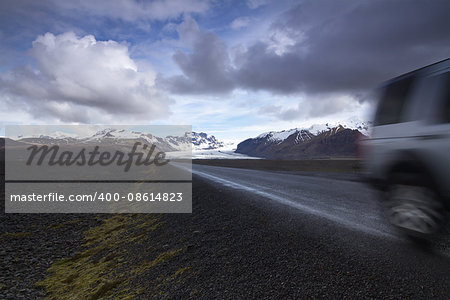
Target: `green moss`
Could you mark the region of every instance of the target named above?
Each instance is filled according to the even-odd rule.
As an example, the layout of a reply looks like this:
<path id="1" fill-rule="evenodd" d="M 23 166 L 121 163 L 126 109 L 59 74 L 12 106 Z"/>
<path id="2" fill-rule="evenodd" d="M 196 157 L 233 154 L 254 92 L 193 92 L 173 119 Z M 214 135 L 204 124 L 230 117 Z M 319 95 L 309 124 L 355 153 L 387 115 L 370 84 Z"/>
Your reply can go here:
<path id="1" fill-rule="evenodd" d="M 19 232 L 15 233 L 5 233 L 1 236 L 8 239 L 25 238 L 31 235 L 31 232 Z"/>
<path id="2" fill-rule="evenodd" d="M 84 250 L 77 253 L 73 256 L 55 262 L 48 270 L 49 276 L 35 285 L 45 288 L 49 299 L 98 299 L 112 296 L 123 299 L 124 298 L 131 299 L 140 293 L 140 290 L 130 290 L 128 286 L 131 279 L 138 274 L 132 266 L 126 270 L 117 270 L 129 260 L 128 254 L 123 246 L 132 243 L 137 243 L 146 237 L 150 232 L 155 230 L 161 226 L 157 218 L 146 215 L 116 215 L 110 218 L 105 219 L 101 225 L 90 229 L 84 232 L 85 237 Z M 162 253 L 152 262 L 141 267 L 144 271 L 152 266 L 169 259 L 182 250 L 179 249 Z"/>
<path id="3" fill-rule="evenodd" d="M 134 290 L 127 288 L 120 291 L 120 292 L 115 295 L 114 294 L 114 299 L 129 300 L 137 298 L 135 297 L 143 293 L 145 289 L 143 288 L 136 289 Z"/>
<path id="4" fill-rule="evenodd" d="M 132 273 L 136 275 L 140 274 L 153 267 L 160 263 L 167 261 L 171 258 L 176 255 L 184 249 L 180 248 L 179 249 L 171 250 L 158 255 L 155 259 L 142 264 L 132 272 Z"/>
<path id="5" fill-rule="evenodd" d="M 93 300 L 98 299 L 106 295 L 111 290 L 115 288 L 120 282 L 119 280 L 115 280 L 111 281 L 106 280 L 101 283 L 96 291 L 93 294 L 92 293 L 88 299 L 92 299 Z"/>
<path id="6" fill-rule="evenodd" d="M 180 275 L 190 270 L 192 268 L 188 266 L 188 267 L 181 268 L 176 271 L 172 276 L 172 278 L 178 277 Z"/>
<path id="7" fill-rule="evenodd" d="M 64 226 L 78 223 L 81 221 L 78 219 L 76 220 L 72 220 L 68 221 L 53 225 L 47 226 L 46 229 L 58 229 L 63 227 Z"/>
<path id="8" fill-rule="evenodd" d="M 167 295 L 163 291 L 167 289 L 167 287 L 172 288 L 177 284 L 181 282 L 182 281 L 178 278 L 183 274 L 189 271 L 190 271 L 191 267 L 187 266 L 189 267 L 184 267 L 179 269 L 172 274 L 168 276 L 163 276 L 159 277 L 157 281 L 159 282 L 157 286 L 158 292 L 158 294 L 163 295 Z"/>
<path id="9" fill-rule="evenodd" d="M 115 260 L 101 261 L 96 261 L 92 259 L 92 255 L 100 251 L 99 246 L 82 252 L 71 258 L 64 259 L 53 264 L 48 271 L 51 275 L 42 281 L 38 282 L 37 286 L 44 287 L 49 295 L 49 299 L 66 299 L 75 298 L 86 299 L 95 294 L 98 298 L 106 294 L 111 289 L 117 286 L 120 281 L 109 273 L 114 268 Z"/>

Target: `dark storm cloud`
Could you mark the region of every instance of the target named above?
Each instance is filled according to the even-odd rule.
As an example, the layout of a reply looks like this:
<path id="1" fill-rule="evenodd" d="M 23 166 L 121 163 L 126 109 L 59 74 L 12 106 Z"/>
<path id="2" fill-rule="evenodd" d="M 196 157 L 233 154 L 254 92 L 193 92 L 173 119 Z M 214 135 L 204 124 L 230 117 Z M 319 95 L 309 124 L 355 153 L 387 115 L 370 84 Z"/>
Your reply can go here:
<path id="1" fill-rule="evenodd" d="M 229 62 L 226 48 L 213 33 L 197 31 L 191 53 L 177 52 L 173 58 L 184 74 L 161 81 L 175 93 L 199 93 L 226 92 L 238 88 L 269 91 L 286 94 L 301 92 L 317 93 L 338 92 L 347 92 L 356 93 L 368 89 L 389 78 L 448 57 L 450 48 L 450 1 L 433 0 L 419 0 L 335 1 L 316 0 L 302 2 L 280 16 L 271 26 L 266 38 L 248 47 L 235 57 L 234 65 Z"/>
<path id="2" fill-rule="evenodd" d="M 251 46 L 245 54 L 246 58 L 238 73 L 238 80 L 242 86 L 255 89 L 267 89 L 283 93 L 288 93 L 303 90 L 316 92 L 337 91 L 351 91 L 367 89 L 385 79 L 447 57 L 450 49 L 450 25 L 449 21 L 450 1 L 319 1 L 315 0 L 302 3 L 285 13 L 272 27 L 273 32 L 281 32 L 288 38 L 294 39 L 295 43 L 280 55 L 270 51 L 268 43 L 261 43 Z"/>
<path id="3" fill-rule="evenodd" d="M 226 47 L 214 33 L 200 30 L 196 22 L 192 18 L 187 18 L 179 27 L 178 32 L 180 37 L 184 42 L 192 47 L 192 53 L 187 54 L 179 50 L 174 54 L 173 59 L 180 68 L 184 75 L 175 76 L 168 78 L 159 78 L 158 83 L 176 93 L 184 94 L 197 93 L 221 93 L 226 92 L 232 89 L 233 85 L 230 77 L 231 73 L 230 61 Z"/>

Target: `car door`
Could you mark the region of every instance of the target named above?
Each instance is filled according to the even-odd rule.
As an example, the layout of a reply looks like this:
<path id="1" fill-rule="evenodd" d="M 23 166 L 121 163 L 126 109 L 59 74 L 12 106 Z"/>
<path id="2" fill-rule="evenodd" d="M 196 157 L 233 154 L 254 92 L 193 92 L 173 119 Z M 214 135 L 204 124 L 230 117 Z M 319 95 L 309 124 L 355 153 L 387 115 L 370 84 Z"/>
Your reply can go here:
<path id="1" fill-rule="evenodd" d="M 423 126 L 418 127 L 417 136 L 418 143 L 417 144 L 418 151 L 424 154 L 422 156 L 429 166 L 445 197 L 450 197 L 450 70 L 448 68 L 432 74 L 424 78 L 426 95 L 431 98 L 428 103 L 426 96 L 422 98 L 422 107 L 430 107 L 428 108 L 423 108 L 427 113 L 423 122 Z"/>

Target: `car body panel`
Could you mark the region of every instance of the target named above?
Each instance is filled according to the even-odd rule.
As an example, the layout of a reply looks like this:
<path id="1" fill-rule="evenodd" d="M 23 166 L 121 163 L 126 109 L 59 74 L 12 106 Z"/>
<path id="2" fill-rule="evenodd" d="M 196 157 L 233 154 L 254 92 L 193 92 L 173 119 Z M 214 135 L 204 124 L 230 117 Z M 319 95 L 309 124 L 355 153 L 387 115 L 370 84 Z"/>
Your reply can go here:
<path id="1" fill-rule="evenodd" d="M 437 191 L 450 209 L 450 120 L 441 117 L 450 107 L 448 96 L 449 83 L 450 59 L 443 61 L 398 77 L 385 83 L 380 88 L 380 96 L 387 95 L 385 99 L 380 101 L 370 137 L 360 141 L 360 147 L 365 159 L 365 175 L 370 181 L 378 183 L 386 182 L 396 166 L 404 164 L 413 164 L 433 181 Z M 389 100 L 389 88 L 394 90 L 397 84 L 399 99 L 402 91 L 402 82 L 407 84 L 409 79 L 412 83 L 403 94 L 407 96 L 402 100 L 392 97 L 393 101 L 404 101 L 400 104 L 383 107 L 383 101 Z M 396 115 L 389 118 L 379 117 L 383 113 L 390 113 L 397 108 Z M 377 122 L 377 118 L 383 122 Z"/>

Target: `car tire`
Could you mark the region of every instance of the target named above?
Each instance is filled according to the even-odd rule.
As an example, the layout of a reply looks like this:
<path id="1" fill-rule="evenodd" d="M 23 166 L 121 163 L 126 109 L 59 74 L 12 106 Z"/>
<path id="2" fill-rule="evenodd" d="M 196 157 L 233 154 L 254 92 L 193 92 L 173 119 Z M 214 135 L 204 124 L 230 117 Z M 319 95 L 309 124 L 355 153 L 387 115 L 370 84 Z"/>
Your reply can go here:
<path id="1" fill-rule="evenodd" d="M 446 222 L 447 214 L 444 206 L 428 179 L 424 176 L 420 174 L 410 173 L 397 173 L 390 177 L 384 193 L 384 198 L 382 202 L 384 211 L 392 225 L 393 225 L 409 236 L 416 240 L 424 240 L 438 233 Z"/>

